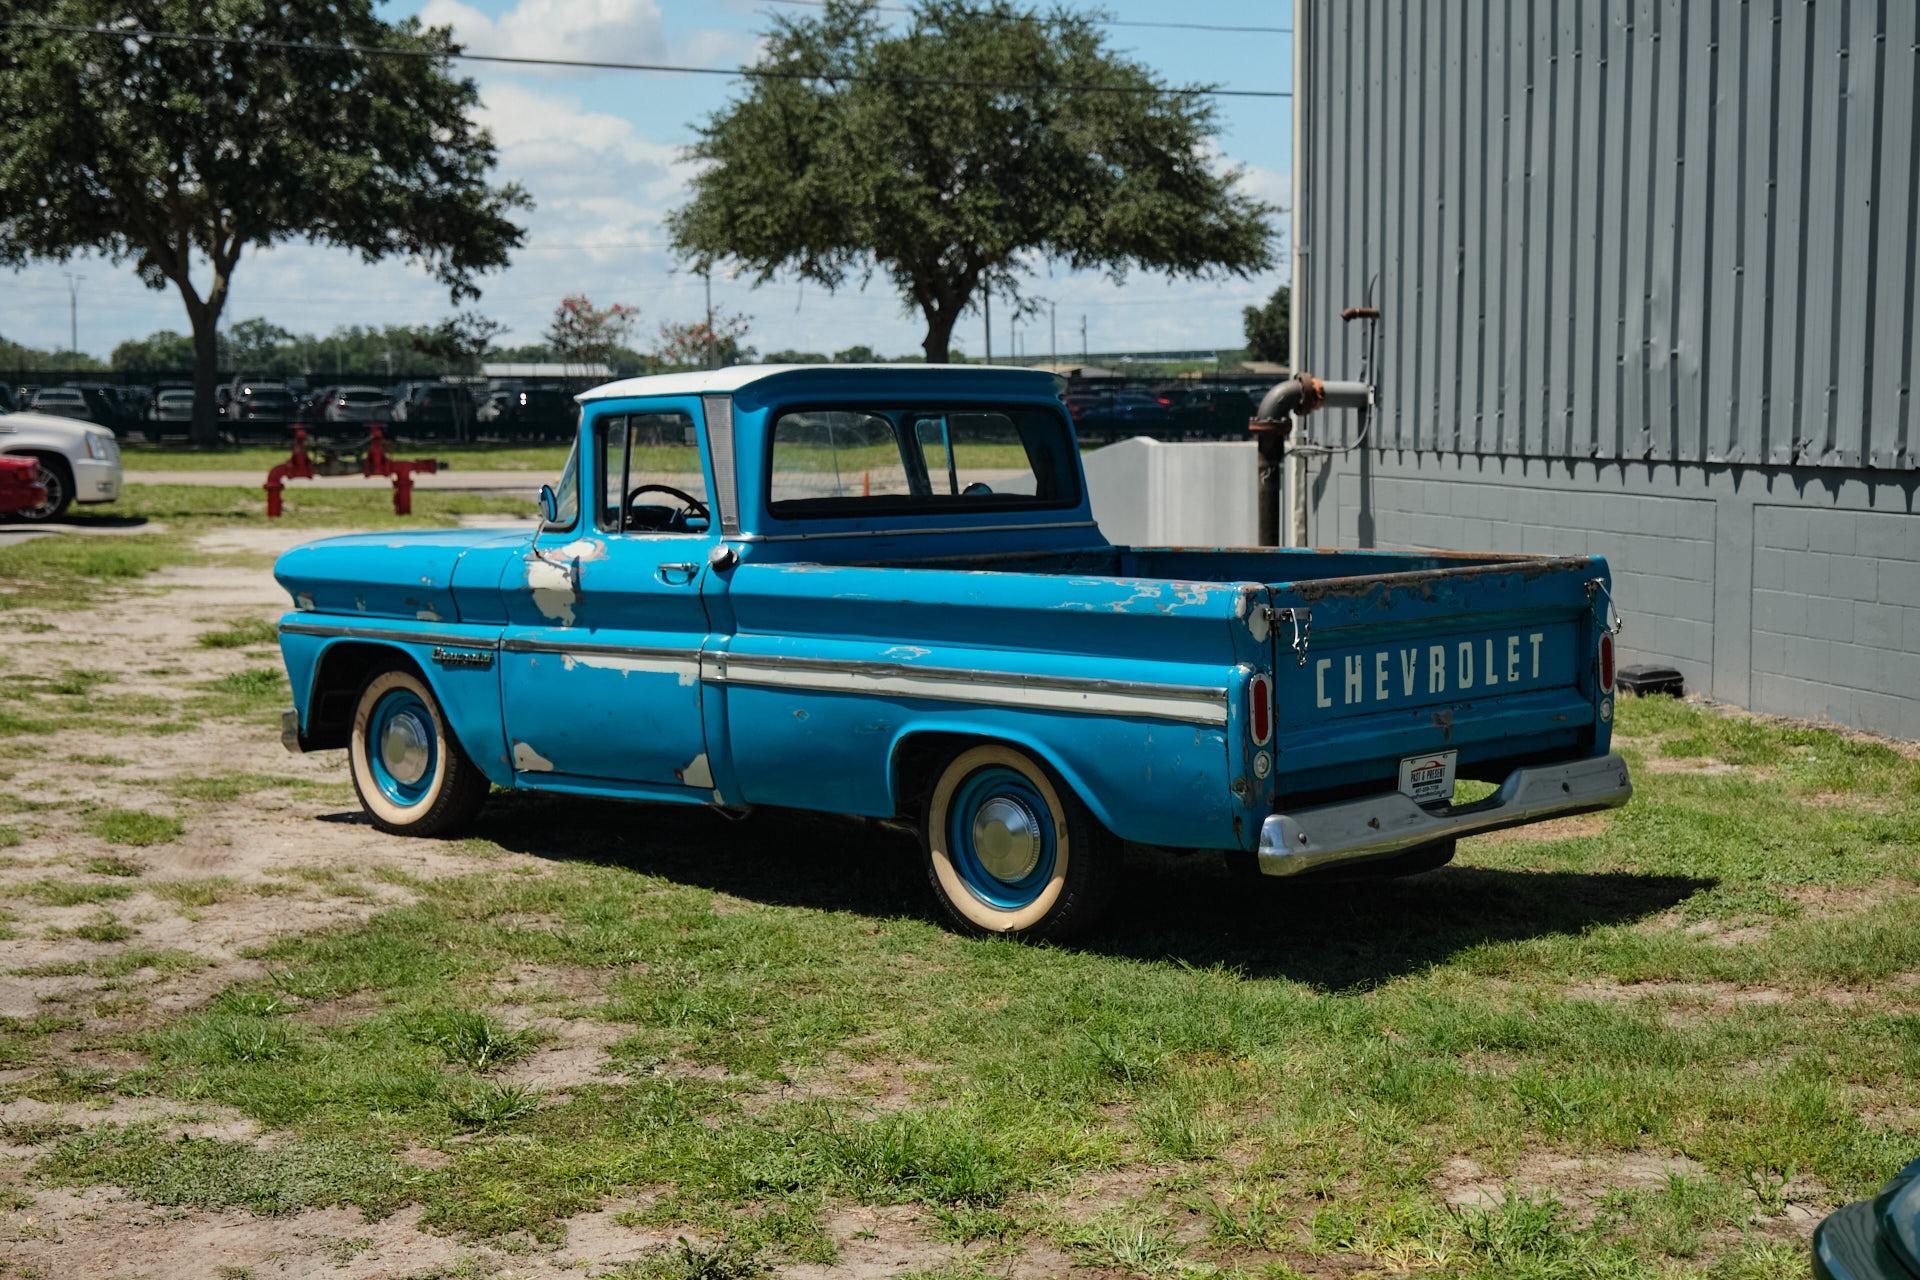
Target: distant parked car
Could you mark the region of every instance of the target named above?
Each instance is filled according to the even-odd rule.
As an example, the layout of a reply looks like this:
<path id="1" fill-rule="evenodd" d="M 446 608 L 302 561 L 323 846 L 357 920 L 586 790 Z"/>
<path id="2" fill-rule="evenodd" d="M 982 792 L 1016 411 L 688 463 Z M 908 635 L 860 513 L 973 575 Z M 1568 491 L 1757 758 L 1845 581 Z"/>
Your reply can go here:
<path id="1" fill-rule="evenodd" d="M 20 405 L 19 400 L 12 388 L 0 382 L 0 413 L 11 413 L 17 411 Z"/>
<path id="2" fill-rule="evenodd" d="M 168 388 L 156 391 L 151 399 L 147 414 L 148 420 L 154 423 L 190 423 L 193 417 L 194 397 L 192 390 Z"/>
<path id="3" fill-rule="evenodd" d="M 27 407 L 33 413 L 90 421 L 94 419 L 95 407 L 89 404 L 85 394 L 77 387 L 44 387 L 35 391 Z"/>
<path id="4" fill-rule="evenodd" d="M 1157 388 L 1154 394 L 1167 402 L 1175 430 L 1184 436 L 1206 438 L 1238 438 L 1244 436 L 1256 407 L 1253 399 L 1246 390 L 1233 386 L 1202 384 L 1187 384 Z"/>
<path id="5" fill-rule="evenodd" d="M 1069 393 L 1063 398 L 1082 441 L 1095 438 L 1109 441 L 1125 436 L 1165 431 L 1175 424 L 1170 397 L 1132 388 Z"/>
<path id="6" fill-rule="evenodd" d="M 419 383 L 413 384 L 406 397 L 392 404 L 391 421 L 405 427 L 409 435 L 420 437 L 430 435 L 450 435 L 457 421 L 472 418 L 463 389 L 443 384 Z"/>
<path id="7" fill-rule="evenodd" d="M 296 405 L 293 394 L 283 383 L 262 381 L 244 383 L 233 393 L 227 406 L 226 415 L 232 422 L 256 425 L 280 425 L 288 423 L 295 417 Z"/>
<path id="8" fill-rule="evenodd" d="M 391 419 L 395 407 L 387 394 L 378 388 L 369 386 L 342 386 L 326 389 L 323 415 L 326 422 L 385 422 Z"/>
<path id="9" fill-rule="evenodd" d="M 569 393 L 558 388 L 542 387 L 522 387 L 495 392 L 482 413 L 492 415 L 483 419 L 493 433 L 525 438 L 563 435 L 571 431 L 578 420 L 578 406 Z"/>
<path id="10" fill-rule="evenodd" d="M 86 504 L 112 501 L 120 495 L 123 477 L 118 445 L 112 432 L 101 425 L 36 412 L 0 415 L 0 455 L 33 457 L 40 464 L 35 479 L 45 488 L 45 496 L 38 505 L 11 513 L 13 519 L 38 522 L 58 519 L 75 502 Z"/>

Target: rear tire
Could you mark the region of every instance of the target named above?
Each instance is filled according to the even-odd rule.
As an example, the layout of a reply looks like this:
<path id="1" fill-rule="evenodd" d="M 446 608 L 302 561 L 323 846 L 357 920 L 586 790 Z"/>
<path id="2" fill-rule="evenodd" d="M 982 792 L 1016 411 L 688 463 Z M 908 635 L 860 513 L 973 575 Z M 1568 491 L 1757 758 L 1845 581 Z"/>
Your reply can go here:
<path id="1" fill-rule="evenodd" d="M 491 786 L 451 733 L 435 697 L 423 680 L 408 667 L 391 666 L 371 671 L 358 696 L 349 736 L 350 773 L 363 808 L 376 828 L 394 834 L 431 837 L 450 833 L 470 823 L 486 799 Z"/>
<path id="2" fill-rule="evenodd" d="M 1054 771 L 1023 751 L 1002 745 L 978 745 L 958 752 L 939 770 L 925 810 L 922 832 L 930 888 L 952 926 L 964 934 L 1009 936 L 1027 940 L 1063 941 L 1091 930 L 1109 906 L 1120 872 L 1119 844 Z"/>

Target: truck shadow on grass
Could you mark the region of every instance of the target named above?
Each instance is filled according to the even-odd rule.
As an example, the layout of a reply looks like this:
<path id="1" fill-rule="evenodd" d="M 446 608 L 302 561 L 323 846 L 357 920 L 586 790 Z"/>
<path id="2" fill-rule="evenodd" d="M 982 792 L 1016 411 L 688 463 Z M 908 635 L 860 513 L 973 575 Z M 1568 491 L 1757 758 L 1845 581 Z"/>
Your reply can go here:
<path id="1" fill-rule="evenodd" d="M 1622 872 L 1531 871 L 1453 866 L 1405 880 L 1367 883 L 1307 883 L 1235 877 L 1218 855 L 1130 851 L 1122 885 L 1104 925 L 1077 946 L 1098 954 L 1231 967 L 1251 977 L 1284 977 L 1326 990 L 1360 989 L 1437 964 L 1468 948 L 1627 923 L 1669 910 L 1715 882 L 1693 877 Z M 758 903 L 852 913 L 879 918 L 933 919 L 934 911 L 914 837 L 876 824 L 798 812 L 762 810 L 737 820 L 704 810 L 496 793 L 472 833 L 532 857 L 613 865 Z"/>

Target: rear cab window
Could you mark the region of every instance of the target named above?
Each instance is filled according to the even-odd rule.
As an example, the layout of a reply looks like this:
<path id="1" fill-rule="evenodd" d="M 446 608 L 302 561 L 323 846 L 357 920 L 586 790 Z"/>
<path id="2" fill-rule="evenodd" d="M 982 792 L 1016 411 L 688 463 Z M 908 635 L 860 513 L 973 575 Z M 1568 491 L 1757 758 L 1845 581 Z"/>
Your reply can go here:
<path id="1" fill-rule="evenodd" d="M 1060 412 L 1040 406 L 931 405 L 792 408 L 778 414 L 770 431 L 769 500 L 771 513 L 782 520 L 857 515 L 919 514 L 1072 508 L 1080 501 L 1071 437 Z"/>

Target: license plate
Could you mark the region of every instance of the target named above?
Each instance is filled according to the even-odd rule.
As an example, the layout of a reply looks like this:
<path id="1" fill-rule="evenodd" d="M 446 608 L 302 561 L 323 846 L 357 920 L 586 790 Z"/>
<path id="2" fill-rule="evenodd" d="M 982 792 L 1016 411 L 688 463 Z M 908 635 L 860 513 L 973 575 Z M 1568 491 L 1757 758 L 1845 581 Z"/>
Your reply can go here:
<path id="1" fill-rule="evenodd" d="M 1453 793 L 1458 751 L 1449 751 L 1404 758 L 1400 761 L 1399 790 L 1420 805 L 1450 803 Z"/>

